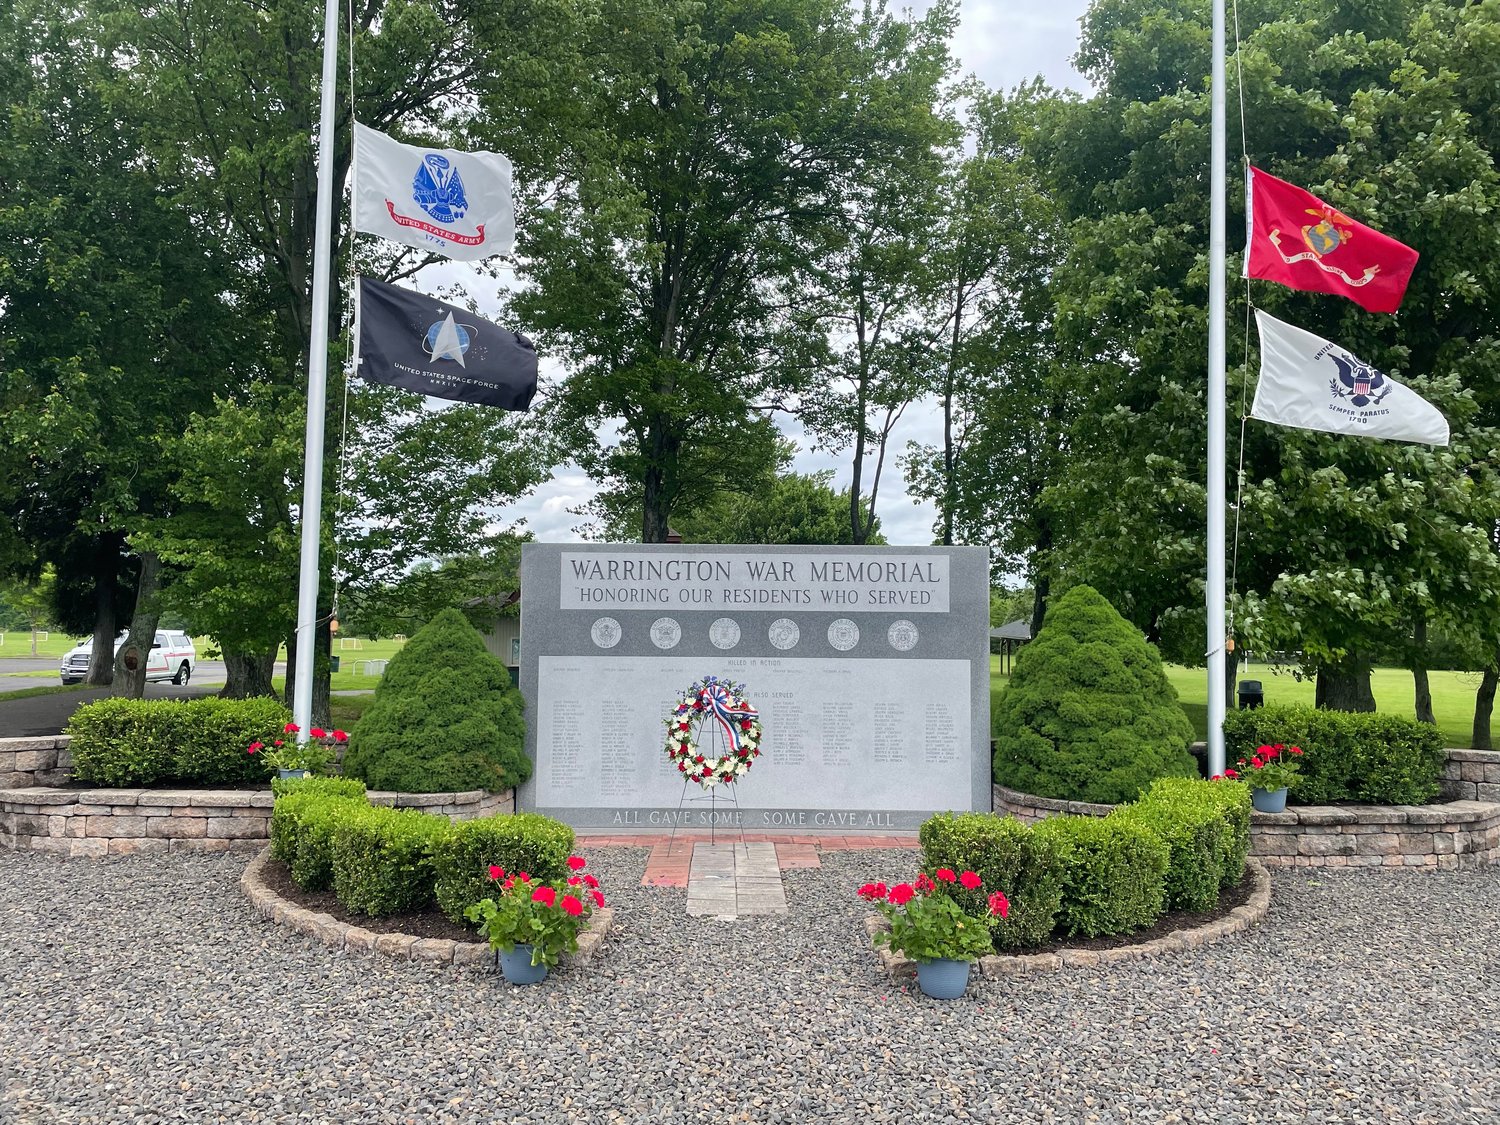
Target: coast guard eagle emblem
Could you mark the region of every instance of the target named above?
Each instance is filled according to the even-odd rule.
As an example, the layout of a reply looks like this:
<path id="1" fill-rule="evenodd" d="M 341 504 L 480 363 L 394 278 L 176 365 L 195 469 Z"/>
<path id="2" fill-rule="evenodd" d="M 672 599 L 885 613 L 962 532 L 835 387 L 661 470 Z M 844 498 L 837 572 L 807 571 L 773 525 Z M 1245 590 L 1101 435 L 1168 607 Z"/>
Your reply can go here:
<path id="1" fill-rule="evenodd" d="M 1327 356 L 1335 365 L 1338 371 L 1338 377 L 1330 382 L 1330 390 L 1336 398 L 1349 398 L 1354 406 L 1362 409 L 1368 405 L 1377 405 L 1392 391 L 1383 373 L 1347 354 L 1332 352 Z"/>

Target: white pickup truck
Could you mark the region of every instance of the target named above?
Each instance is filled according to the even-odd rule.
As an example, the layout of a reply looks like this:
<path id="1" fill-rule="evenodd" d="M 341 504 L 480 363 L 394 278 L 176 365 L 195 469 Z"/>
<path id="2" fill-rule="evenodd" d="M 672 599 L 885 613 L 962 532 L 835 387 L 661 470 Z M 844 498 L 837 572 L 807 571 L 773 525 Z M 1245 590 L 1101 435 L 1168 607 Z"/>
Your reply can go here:
<path id="1" fill-rule="evenodd" d="M 185 632 L 157 631 L 147 661 L 146 682 L 169 681 L 183 686 L 189 682 L 196 665 L 195 644 Z M 90 638 L 69 651 L 62 659 L 60 667 L 61 682 L 66 685 L 82 682 L 87 673 L 92 647 Z M 115 639 L 114 652 L 118 653 L 128 637 L 128 631 L 121 631 Z"/>

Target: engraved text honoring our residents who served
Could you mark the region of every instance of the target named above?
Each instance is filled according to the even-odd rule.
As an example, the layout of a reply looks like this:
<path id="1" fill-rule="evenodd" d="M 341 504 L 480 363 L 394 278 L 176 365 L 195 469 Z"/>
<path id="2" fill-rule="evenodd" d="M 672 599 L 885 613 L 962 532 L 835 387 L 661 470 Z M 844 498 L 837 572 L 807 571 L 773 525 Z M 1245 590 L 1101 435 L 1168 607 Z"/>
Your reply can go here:
<path id="1" fill-rule="evenodd" d="M 560 600 L 562 609 L 705 610 L 840 612 L 948 613 L 950 609 L 950 560 L 946 555 L 885 552 L 878 555 L 696 553 L 688 550 L 670 555 L 632 551 L 564 552 L 560 556 Z"/>

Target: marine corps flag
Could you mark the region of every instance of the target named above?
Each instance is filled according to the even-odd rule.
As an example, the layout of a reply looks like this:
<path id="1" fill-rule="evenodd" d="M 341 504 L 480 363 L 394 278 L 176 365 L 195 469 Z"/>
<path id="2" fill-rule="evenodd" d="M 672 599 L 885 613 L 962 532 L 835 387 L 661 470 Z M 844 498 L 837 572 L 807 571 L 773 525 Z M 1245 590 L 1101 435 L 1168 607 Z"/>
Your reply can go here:
<path id="1" fill-rule="evenodd" d="M 1294 289 L 1344 296 L 1372 312 L 1393 312 L 1398 308 L 1419 255 L 1415 250 L 1392 238 L 1347 217 L 1303 189 L 1251 167 L 1247 185 L 1247 239 L 1244 276 L 1277 282 Z"/>
<path id="2" fill-rule="evenodd" d="M 1261 420 L 1291 427 L 1448 446 L 1449 426 L 1441 412 L 1414 391 L 1367 364 L 1334 343 L 1256 310 L 1261 346 L 1260 374 L 1250 415 Z"/>
<path id="3" fill-rule="evenodd" d="M 366 380 L 398 387 L 441 398 L 524 412 L 529 406 L 537 388 L 538 358 L 533 343 L 522 335 L 485 321 L 458 307 L 398 287 L 360 277 L 357 310 L 358 369 Z"/>

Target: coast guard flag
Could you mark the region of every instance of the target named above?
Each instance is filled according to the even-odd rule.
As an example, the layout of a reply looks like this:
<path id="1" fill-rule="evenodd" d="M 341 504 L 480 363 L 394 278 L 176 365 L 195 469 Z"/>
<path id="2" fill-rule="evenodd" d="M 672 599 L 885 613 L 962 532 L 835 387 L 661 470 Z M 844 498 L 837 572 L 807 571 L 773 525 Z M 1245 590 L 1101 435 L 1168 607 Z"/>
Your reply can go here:
<path id="1" fill-rule="evenodd" d="M 366 380 L 398 387 L 441 398 L 524 412 L 529 406 L 537 388 L 538 357 L 532 342 L 522 335 L 485 321 L 458 307 L 384 283 L 360 277 L 357 309 L 358 369 Z"/>
<path id="2" fill-rule="evenodd" d="M 1250 416 L 1283 426 L 1447 446 L 1449 442 L 1449 426 L 1440 411 L 1412 390 L 1370 366 L 1336 344 L 1256 310 L 1261 343 L 1261 369 Z"/>
<path id="3" fill-rule="evenodd" d="M 1419 255 L 1415 250 L 1392 238 L 1347 217 L 1303 189 L 1251 167 L 1247 184 L 1247 240 L 1244 271 L 1246 277 L 1265 279 L 1296 289 L 1344 296 L 1372 312 L 1393 312 L 1398 308 Z"/>
<path id="4" fill-rule="evenodd" d="M 478 260 L 513 251 L 514 229 L 511 162 L 498 153 L 424 148 L 402 144 L 371 128 L 355 122 L 354 229 L 459 260 Z"/>

